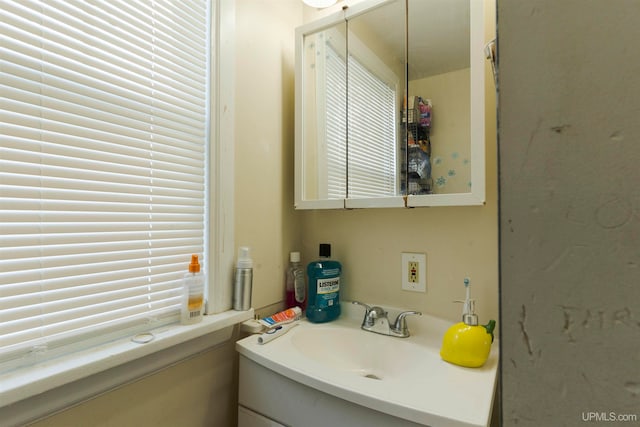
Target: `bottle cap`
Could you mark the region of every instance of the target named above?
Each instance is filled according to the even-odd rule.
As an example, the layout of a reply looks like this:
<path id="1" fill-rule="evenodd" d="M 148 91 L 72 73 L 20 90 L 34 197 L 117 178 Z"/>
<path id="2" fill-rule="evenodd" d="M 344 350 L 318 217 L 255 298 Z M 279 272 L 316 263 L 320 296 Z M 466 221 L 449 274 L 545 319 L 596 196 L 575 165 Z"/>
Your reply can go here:
<path id="1" fill-rule="evenodd" d="M 300 252 L 291 252 L 290 255 L 290 262 L 300 262 Z"/>
<path id="2" fill-rule="evenodd" d="M 191 263 L 189 264 L 189 268 L 188 268 L 190 273 L 196 273 L 200 272 L 200 265 L 198 261 L 198 255 L 193 254 L 191 257 Z"/>
<path id="3" fill-rule="evenodd" d="M 319 246 L 319 256 L 322 257 L 331 257 L 331 245 L 327 243 L 321 243 Z"/>
<path id="4" fill-rule="evenodd" d="M 249 247 L 240 247 L 238 251 L 237 266 L 237 268 L 252 268 L 253 264 L 253 262 L 251 258 L 250 257 L 250 251 Z"/>

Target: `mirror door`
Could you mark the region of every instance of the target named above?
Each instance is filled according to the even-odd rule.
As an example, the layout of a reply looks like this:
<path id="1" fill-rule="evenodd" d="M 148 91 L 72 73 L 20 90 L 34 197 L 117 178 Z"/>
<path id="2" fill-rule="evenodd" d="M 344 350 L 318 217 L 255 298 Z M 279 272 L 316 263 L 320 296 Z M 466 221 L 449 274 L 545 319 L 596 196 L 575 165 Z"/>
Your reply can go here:
<path id="1" fill-rule="evenodd" d="M 355 8 L 347 11 L 348 47 L 347 82 L 347 194 L 346 207 L 355 208 L 375 206 L 400 207 L 405 206 L 402 196 L 403 186 L 402 159 L 404 155 L 405 137 L 401 120 L 403 104 L 406 94 L 406 0 L 387 1 L 363 12 Z"/>
<path id="2" fill-rule="evenodd" d="M 296 30 L 296 100 L 295 205 L 296 209 L 481 205 L 485 198 L 484 155 L 484 13 L 482 0 L 366 0 Z"/>
<path id="3" fill-rule="evenodd" d="M 407 129 L 408 133 L 407 202 L 408 207 L 425 206 L 482 205 L 485 197 L 484 156 L 484 13 L 482 0 L 407 0 L 408 20 L 408 90 Z"/>
<path id="4" fill-rule="evenodd" d="M 319 22 L 317 26 L 297 38 L 303 42 L 296 46 L 296 115 L 302 114 L 296 120 L 296 208 L 343 208 L 347 189 L 347 112 L 347 69 L 346 65 L 347 49 L 347 37 L 346 22 L 342 20 L 336 23 Z"/>

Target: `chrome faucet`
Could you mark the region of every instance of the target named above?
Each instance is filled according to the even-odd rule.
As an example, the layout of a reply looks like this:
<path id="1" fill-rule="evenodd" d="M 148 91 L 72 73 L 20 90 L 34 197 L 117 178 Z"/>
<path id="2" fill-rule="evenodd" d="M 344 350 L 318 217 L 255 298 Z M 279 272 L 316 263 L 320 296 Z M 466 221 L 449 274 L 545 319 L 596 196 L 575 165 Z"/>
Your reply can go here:
<path id="1" fill-rule="evenodd" d="M 409 311 L 401 312 L 396 318 L 392 325 L 388 318 L 388 313 L 380 307 L 376 306 L 372 307 L 364 303 L 355 301 L 351 303 L 365 307 L 365 313 L 361 328 L 363 330 L 385 335 L 403 338 L 409 337 L 410 335 L 407 325 L 406 318 L 409 315 L 422 315 L 422 313 L 417 311 Z"/>

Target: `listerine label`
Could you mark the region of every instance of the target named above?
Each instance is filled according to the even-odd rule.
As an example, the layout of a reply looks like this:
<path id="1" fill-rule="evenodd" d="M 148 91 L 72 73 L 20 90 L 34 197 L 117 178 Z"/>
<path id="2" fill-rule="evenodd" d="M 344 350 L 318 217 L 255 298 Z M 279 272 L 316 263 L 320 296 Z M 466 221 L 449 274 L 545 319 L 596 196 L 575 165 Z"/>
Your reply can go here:
<path id="1" fill-rule="evenodd" d="M 331 278 L 317 279 L 317 284 L 316 307 L 321 308 L 332 307 L 338 303 L 338 298 L 340 286 L 340 277 L 333 277 Z"/>
<path id="2" fill-rule="evenodd" d="M 339 291 L 340 287 L 340 277 L 332 277 L 334 278 L 317 279 L 317 294 L 326 294 L 335 293 Z"/>

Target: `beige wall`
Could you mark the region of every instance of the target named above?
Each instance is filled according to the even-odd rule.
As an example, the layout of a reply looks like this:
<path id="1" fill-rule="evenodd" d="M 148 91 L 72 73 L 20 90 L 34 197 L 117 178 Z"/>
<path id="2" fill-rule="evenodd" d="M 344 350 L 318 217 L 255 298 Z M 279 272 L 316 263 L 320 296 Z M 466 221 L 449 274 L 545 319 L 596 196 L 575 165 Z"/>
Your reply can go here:
<path id="1" fill-rule="evenodd" d="M 462 281 L 465 276 L 472 277 L 472 287 L 482 321 L 498 317 L 497 202 L 495 91 L 489 64 L 486 64 L 486 134 L 487 204 L 481 207 L 386 209 L 343 211 L 293 211 L 294 46 L 294 28 L 304 23 L 334 10 L 318 12 L 302 5 L 298 0 L 244 0 L 237 3 L 236 122 L 236 244 L 252 246 L 254 262 L 253 306 L 257 309 L 281 303 L 283 296 L 283 279 L 289 250 L 302 250 L 303 263 L 315 259 L 319 242 L 332 242 L 334 254 L 344 263 L 345 271 L 343 297 L 393 306 L 419 309 L 454 320 L 459 320 L 461 306 L 449 302 L 463 297 L 464 291 Z M 428 256 L 427 294 L 410 293 L 401 290 L 400 255 L 402 251 L 426 252 Z M 487 5 L 487 39 L 493 37 L 495 11 Z"/>
<path id="2" fill-rule="evenodd" d="M 236 55 L 236 178 L 235 233 L 237 245 L 251 246 L 254 261 L 253 306 L 258 308 L 282 301 L 284 297 L 284 271 L 288 262 L 288 252 L 301 248 L 302 236 L 298 215 L 293 209 L 294 75 L 294 29 L 302 23 L 302 3 L 298 0 L 244 0 L 236 2 L 237 22 Z"/>
<path id="3" fill-rule="evenodd" d="M 463 277 L 468 276 L 472 278 L 473 296 L 477 299 L 478 313 L 483 322 L 490 318 L 497 319 L 497 228 L 495 190 L 484 207 L 394 209 L 306 212 L 302 227 L 305 240 L 304 249 L 305 260 L 316 258 L 318 242 L 331 242 L 334 257 L 343 263 L 344 274 L 341 298 L 351 300 L 358 300 L 366 303 L 420 310 L 455 321 L 460 319 L 461 307 L 451 301 L 464 297 Z M 403 252 L 427 252 L 427 293 L 414 293 L 401 290 L 401 253 Z"/>
<path id="4" fill-rule="evenodd" d="M 432 150 L 431 159 L 434 184 L 433 192 L 437 194 L 466 193 L 470 191 L 471 174 L 470 151 L 469 139 L 470 135 L 470 105 L 468 101 L 470 94 L 470 69 L 467 68 L 416 80 L 409 81 L 409 96 L 420 96 L 431 100 L 434 107 L 434 115 L 430 137 Z M 493 135 L 492 140 L 496 141 Z"/>
<path id="5" fill-rule="evenodd" d="M 481 207 L 447 207 L 404 209 L 378 209 L 339 211 L 302 211 L 301 233 L 303 241 L 303 259 L 307 262 L 317 257 L 318 244 L 322 242 L 332 243 L 333 255 L 343 263 L 344 275 L 342 298 L 389 306 L 420 310 L 455 321 L 460 320 L 461 306 L 451 302 L 464 297 L 463 277 L 470 276 L 472 281 L 472 293 L 477 302 L 477 311 L 482 322 L 498 318 L 498 245 L 495 88 L 488 62 L 485 67 L 486 77 L 486 182 L 487 190 L 486 205 Z M 401 253 L 403 252 L 427 252 L 427 293 L 414 293 L 401 290 Z M 491 5 L 486 5 L 487 40 L 493 39 L 495 10 Z M 305 8 L 307 22 L 317 15 Z M 332 10 L 317 13 L 323 16 Z"/>
<path id="6" fill-rule="evenodd" d="M 79 405 L 68 409 L 34 424 L 37 427 L 130 427 L 137 426 L 194 426 L 227 427 L 235 425 L 237 416 L 237 361 L 234 342 L 229 343 L 195 356 L 176 365 L 97 397 Z"/>

